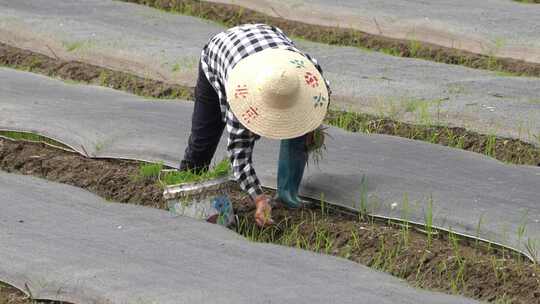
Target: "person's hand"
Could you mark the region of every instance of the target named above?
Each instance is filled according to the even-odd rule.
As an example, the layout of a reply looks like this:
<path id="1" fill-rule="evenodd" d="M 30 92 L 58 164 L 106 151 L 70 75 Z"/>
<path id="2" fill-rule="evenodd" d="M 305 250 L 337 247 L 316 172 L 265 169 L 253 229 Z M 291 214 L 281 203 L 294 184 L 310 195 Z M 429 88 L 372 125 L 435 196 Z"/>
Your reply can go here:
<path id="1" fill-rule="evenodd" d="M 270 198 L 266 195 L 263 194 L 256 197 L 255 200 L 256 209 L 255 216 L 255 220 L 257 224 L 259 227 L 263 227 L 271 225 L 274 223 L 271 217 L 271 211 L 272 209 L 270 203 Z"/>

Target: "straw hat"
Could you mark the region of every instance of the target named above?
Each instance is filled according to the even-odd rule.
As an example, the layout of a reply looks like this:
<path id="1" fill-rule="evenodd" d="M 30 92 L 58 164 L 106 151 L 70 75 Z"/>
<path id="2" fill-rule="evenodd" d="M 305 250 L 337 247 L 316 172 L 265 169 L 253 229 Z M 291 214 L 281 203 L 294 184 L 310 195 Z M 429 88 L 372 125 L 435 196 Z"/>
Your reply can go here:
<path id="1" fill-rule="evenodd" d="M 275 139 L 286 139 L 298 137 L 312 131 L 320 126 L 326 114 L 329 100 L 328 91 L 323 78 L 311 61 L 299 53 L 282 49 L 269 48 L 251 55 L 239 61 L 234 68 L 230 71 L 226 85 L 226 93 L 231 110 L 242 124 L 252 132 L 264 137 Z"/>

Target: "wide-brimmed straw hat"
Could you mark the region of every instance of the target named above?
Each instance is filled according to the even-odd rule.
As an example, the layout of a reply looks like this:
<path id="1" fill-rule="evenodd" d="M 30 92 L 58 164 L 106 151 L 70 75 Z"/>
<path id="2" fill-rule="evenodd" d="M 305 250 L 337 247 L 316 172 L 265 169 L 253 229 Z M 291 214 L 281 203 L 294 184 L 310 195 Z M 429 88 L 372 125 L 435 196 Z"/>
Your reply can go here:
<path id="1" fill-rule="evenodd" d="M 298 137 L 312 131 L 321 125 L 327 111 L 329 99 L 327 87 L 321 75 L 312 62 L 304 56 L 296 52 L 282 49 L 268 48 L 240 60 L 230 72 L 226 85 L 227 98 L 232 111 L 240 122 L 248 129 L 254 133 L 264 137 L 275 139 L 288 139 Z"/>

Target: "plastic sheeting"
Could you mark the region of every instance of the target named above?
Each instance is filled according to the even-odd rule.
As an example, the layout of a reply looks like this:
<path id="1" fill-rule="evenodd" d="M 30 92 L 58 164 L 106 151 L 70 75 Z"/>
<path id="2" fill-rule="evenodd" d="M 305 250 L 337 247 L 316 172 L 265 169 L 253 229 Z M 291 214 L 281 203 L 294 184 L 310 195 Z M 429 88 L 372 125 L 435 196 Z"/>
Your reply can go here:
<path id="1" fill-rule="evenodd" d="M 296 1 L 280 0 L 212 0 L 218 2 L 243 6 L 270 15 L 312 24 L 352 28 L 376 35 L 419 42 L 426 42 L 492 56 L 507 57 L 540 63 L 540 27 L 536 19 L 540 12 L 540 7 L 531 3 L 517 3 L 505 0 L 482 1 L 452 0 L 426 1 L 389 0 L 370 1 L 366 0 L 341 0 L 337 1 L 317 0 L 300 0 Z"/>
<path id="2" fill-rule="evenodd" d="M 0 172 L 0 193 L 2 209 L 0 217 L 0 278 L 23 290 L 29 289 L 34 299 L 56 299 L 80 304 L 91 303 L 310 303 L 356 303 L 360 300 L 370 303 L 476 303 L 467 299 L 417 290 L 390 276 L 349 261 L 285 247 L 252 243 L 224 228 L 182 217 L 174 218 L 164 211 L 132 205 L 109 203 L 83 190 L 26 176 L 13 175 Z"/>
<path id="3" fill-rule="evenodd" d="M 433 201 L 433 222 L 437 226 L 499 242 L 509 246 L 524 248 L 517 242 L 540 238 L 540 167 L 507 165 L 479 154 L 396 137 L 350 133 L 331 127 L 326 157 L 318 166 L 310 165 L 300 192 L 317 200 L 323 193 L 326 200 L 334 204 L 352 208 L 360 208 L 361 194 L 367 195 L 367 208 L 371 213 L 421 222 L 429 212 L 429 201 Z M 3 85 L 0 95 L 0 129 L 33 131 L 58 140 L 89 156 L 127 158 L 155 161 L 162 160 L 175 167 L 182 156 L 189 132 L 192 103 L 151 101 L 105 88 L 67 84 L 29 73 L 6 70 L 0 70 L 0 81 Z M 256 145 L 254 158 L 256 170 L 264 185 L 274 187 L 276 183 L 277 159 L 279 146 L 277 141 L 262 140 Z M 520 238 L 517 230 L 526 225 L 526 234 Z M 217 157 L 224 155 L 222 144 Z M 408 196 L 409 204 L 405 206 L 404 195 Z"/>
<path id="4" fill-rule="evenodd" d="M 363 112 L 392 116 L 404 121 L 427 123 L 447 123 L 486 133 L 491 133 L 518 138 L 537 143 L 532 134 L 540 133 L 540 105 L 536 102 L 540 93 L 540 80 L 534 78 L 506 77 L 490 72 L 414 59 L 400 58 L 356 48 L 336 47 L 299 40 L 298 46 L 318 59 L 331 83 L 334 94 L 332 101 L 334 105 Z M 194 85 L 198 59 L 202 47 L 212 35 L 223 30 L 221 26 L 201 19 L 164 12 L 139 5 L 106 0 L 76 0 L 62 1 L 0 0 L 0 41 L 65 59 L 82 61 L 119 70 L 125 70 L 142 76 L 190 85 Z M 531 25 L 510 31 L 512 37 L 527 30 L 536 35 L 540 32 Z M 521 5 L 505 0 L 509 5 L 518 9 Z M 533 19 L 521 18 L 512 21 L 528 22 Z M 467 5 L 454 5 L 456 9 L 463 10 Z M 418 5 L 409 1 L 406 6 L 414 7 Z M 507 14 L 508 10 L 498 10 L 498 14 Z M 488 6 L 495 5 L 491 2 L 477 5 Z M 526 11 L 531 13 L 540 5 Z M 308 18 L 310 14 L 303 14 L 301 18 Z M 383 6 L 384 2 L 378 1 L 376 5 Z M 508 31 L 507 22 L 501 23 Z M 472 22 L 479 18 L 466 18 Z M 438 6 L 430 2 L 427 6 Z"/>

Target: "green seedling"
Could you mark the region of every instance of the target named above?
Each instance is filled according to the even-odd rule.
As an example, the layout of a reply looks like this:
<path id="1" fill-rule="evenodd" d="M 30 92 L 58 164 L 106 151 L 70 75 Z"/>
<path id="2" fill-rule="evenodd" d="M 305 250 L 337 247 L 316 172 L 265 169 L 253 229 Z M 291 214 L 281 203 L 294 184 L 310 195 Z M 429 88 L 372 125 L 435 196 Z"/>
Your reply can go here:
<path id="1" fill-rule="evenodd" d="M 519 247 L 520 249 L 522 240 L 526 232 L 527 221 L 528 215 L 528 209 L 523 215 L 521 219 L 520 224 L 517 229 L 518 240 L 517 247 L 518 249 Z M 518 255 L 518 259 L 520 259 L 522 258 L 520 254 Z"/>
<path id="2" fill-rule="evenodd" d="M 351 232 L 351 234 L 352 246 L 355 250 L 360 249 L 361 244 L 360 239 L 356 230 L 352 229 Z"/>
<path id="3" fill-rule="evenodd" d="M 496 149 L 496 143 L 497 139 L 496 135 L 492 134 L 491 134 L 486 137 L 485 144 L 484 154 L 491 157 L 495 157 Z"/>
<path id="4" fill-rule="evenodd" d="M 419 122 L 424 125 L 431 125 L 432 121 L 431 120 L 431 115 L 429 109 L 430 107 L 430 103 L 426 101 L 421 101 L 420 103 L 419 101 L 417 113 Z"/>
<path id="5" fill-rule="evenodd" d="M 159 162 L 161 163 L 151 163 L 141 164 L 139 167 L 138 177 L 142 179 L 151 180 L 157 180 L 160 174 L 163 169 L 163 162 Z"/>
<path id="6" fill-rule="evenodd" d="M 188 183 L 200 182 L 227 176 L 230 175 L 231 170 L 230 163 L 228 159 L 224 159 L 219 163 L 211 170 L 206 170 L 198 172 L 189 170 L 187 171 L 173 171 L 165 173 L 162 177 L 162 182 L 166 185 L 172 185 Z"/>
<path id="7" fill-rule="evenodd" d="M 108 87 L 110 84 L 110 76 L 111 78 L 110 72 L 109 72 L 106 70 L 102 70 L 99 75 L 99 84 L 102 86 Z"/>
<path id="8" fill-rule="evenodd" d="M 421 274 L 421 272 L 428 255 L 428 252 L 424 250 L 421 258 L 420 259 L 416 270 L 415 279 L 416 282 L 421 282 L 420 272 Z"/>
<path id="9" fill-rule="evenodd" d="M 404 111 L 407 113 L 415 113 L 418 108 L 418 104 L 416 100 L 406 100 L 404 106 Z"/>
<path id="10" fill-rule="evenodd" d="M 317 166 L 323 158 L 326 151 L 325 139 L 328 135 L 326 131 L 328 127 L 321 126 L 313 131 L 309 136 L 310 136 L 309 144 L 306 145 L 306 149 L 308 154 L 308 163 L 310 158 Z"/>
<path id="11" fill-rule="evenodd" d="M 536 239 L 528 238 L 527 242 L 525 245 L 525 247 L 529 255 L 533 260 L 534 264 L 538 265 L 540 263 L 540 259 L 539 250 L 540 242 Z"/>
<path id="12" fill-rule="evenodd" d="M 96 152 L 100 152 L 105 146 L 105 142 L 97 142 L 94 147 L 96 151 Z"/>
<path id="13" fill-rule="evenodd" d="M 178 63 L 176 63 L 172 66 L 171 71 L 174 72 L 179 72 L 181 67 L 180 68 L 180 64 Z"/>
<path id="14" fill-rule="evenodd" d="M 433 199 L 431 195 L 429 196 L 427 208 L 424 215 L 425 224 L 425 228 L 427 235 L 427 247 L 430 248 L 432 243 L 433 233 L 434 235 L 433 222 Z"/>
<path id="15" fill-rule="evenodd" d="M 77 42 L 65 42 L 64 45 L 65 49 L 69 52 L 72 52 L 83 47 L 84 43 L 85 42 L 79 41 L 75 41 Z"/>
<path id="16" fill-rule="evenodd" d="M 497 257 L 493 256 L 490 257 L 490 262 L 496 281 L 498 282 L 504 279 L 503 264 L 501 260 L 497 259 Z"/>
<path id="17" fill-rule="evenodd" d="M 404 193 L 403 199 L 402 214 L 402 218 L 404 221 L 402 225 L 400 226 L 402 227 L 401 231 L 404 245 L 408 247 L 410 235 L 409 223 L 408 223 L 410 219 L 410 207 L 409 203 L 408 194 Z"/>
<path id="18" fill-rule="evenodd" d="M 513 302 L 511 298 L 506 294 L 505 294 L 500 297 L 499 297 L 493 302 L 496 304 L 512 304 Z M 518 0 L 513 0 L 516 1 Z M 519 0 L 522 1 L 524 0 Z"/>
<path id="19" fill-rule="evenodd" d="M 465 281 L 464 281 L 466 261 L 465 258 L 462 257 L 459 244 L 460 240 L 458 236 L 453 232 L 451 227 L 448 234 L 448 238 L 453 250 L 454 255 L 454 259 L 457 266 L 457 272 L 453 273 L 448 272 L 448 278 L 450 282 L 450 286 L 452 291 L 457 294 L 465 285 Z"/>
<path id="20" fill-rule="evenodd" d="M 478 248 L 480 235 L 481 231 L 481 227 L 483 222 L 483 218 L 484 214 L 481 214 L 478 221 L 476 229 L 476 236 L 475 243 L 475 247 Z"/>
<path id="21" fill-rule="evenodd" d="M 362 221 L 367 215 L 368 217 L 368 183 L 366 175 L 363 175 L 361 180 L 360 189 L 360 201 L 359 216 Z"/>
<path id="22" fill-rule="evenodd" d="M 419 51 L 421 50 L 422 46 L 420 42 L 418 40 L 412 39 L 409 43 L 409 51 L 410 57 L 419 57 L 417 56 L 421 53 Z"/>
<path id="23" fill-rule="evenodd" d="M 448 86 L 447 92 L 452 95 L 457 95 L 465 93 L 466 91 L 464 86 L 460 84 L 452 84 Z"/>
<path id="24" fill-rule="evenodd" d="M 384 260 L 385 253 L 386 249 L 385 244 L 385 239 L 383 234 L 380 239 L 379 246 L 377 254 L 374 259 L 371 266 L 372 267 L 374 268 L 382 271 L 383 270 L 382 268 Z"/>
<path id="25" fill-rule="evenodd" d="M 327 211 L 326 203 L 324 199 L 324 193 L 321 193 L 320 198 L 320 210 L 322 215 L 323 215 L 327 214 L 328 210 Z"/>

